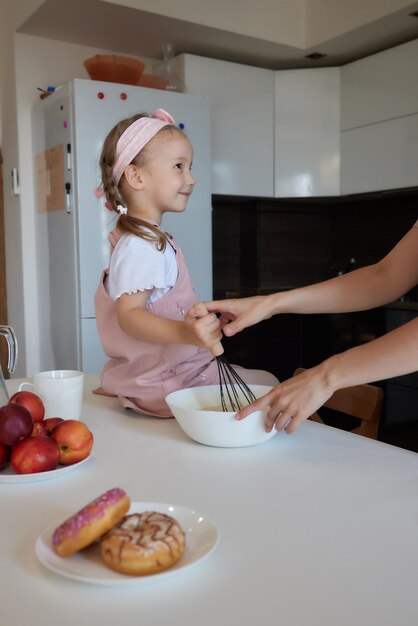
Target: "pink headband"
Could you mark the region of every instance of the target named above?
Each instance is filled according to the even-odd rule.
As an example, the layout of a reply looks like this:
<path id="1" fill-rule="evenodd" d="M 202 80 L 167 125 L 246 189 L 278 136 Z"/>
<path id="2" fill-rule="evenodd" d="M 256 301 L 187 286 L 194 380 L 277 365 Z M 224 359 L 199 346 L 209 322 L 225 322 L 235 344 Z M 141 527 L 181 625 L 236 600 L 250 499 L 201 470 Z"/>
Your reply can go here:
<path id="1" fill-rule="evenodd" d="M 130 164 L 135 157 L 154 136 L 162 128 L 168 125 L 175 125 L 174 119 L 163 109 L 158 109 L 152 113 L 151 117 L 141 117 L 131 124 L 123 133 L 119 139 L 116 148 L 116 160 L 112 172 L 113 178 L 116 185 L 118 185 L 126 167 Z"/>

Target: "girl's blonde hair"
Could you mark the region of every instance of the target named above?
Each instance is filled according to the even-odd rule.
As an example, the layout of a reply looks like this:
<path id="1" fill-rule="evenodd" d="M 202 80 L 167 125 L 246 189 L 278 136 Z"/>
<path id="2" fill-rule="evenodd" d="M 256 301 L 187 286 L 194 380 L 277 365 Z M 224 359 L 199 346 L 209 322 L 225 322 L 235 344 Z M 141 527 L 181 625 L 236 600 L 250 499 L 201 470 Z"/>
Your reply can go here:
<path id="1" fill-rule="evenodd" d="M 114 212 L 118 212 L 118 205 L 126 206 L 126 201 L 123 196 L 121 188 L 121 180 L 117 186 L 113 178 L 113 168 L 116 158 L 116 149 L 118 141 L 125 130 L 134 122 L 143 117 L 149 117 L 148 113 L 141 113 L 133 116 L 120 122 L 112 128 L 105 139 L 99 161 L 101 172 L 103 190 L 108 208 Z M 158 250 L 164 251 L 167 243 L 167 237 L 158 227 L 145 221 L 126 214 L 120 214 L 117 223 L 117 227 L 122 233 L 133 234 L 155 244 Z M 132 161 L 135 165 L 140 166 L 146 162 L 146 145 Z M 157 135 L 165 131 L 171 131 L 175 130 L 185 135 L 178 127 L 169 124 L 158 131 Z"/>

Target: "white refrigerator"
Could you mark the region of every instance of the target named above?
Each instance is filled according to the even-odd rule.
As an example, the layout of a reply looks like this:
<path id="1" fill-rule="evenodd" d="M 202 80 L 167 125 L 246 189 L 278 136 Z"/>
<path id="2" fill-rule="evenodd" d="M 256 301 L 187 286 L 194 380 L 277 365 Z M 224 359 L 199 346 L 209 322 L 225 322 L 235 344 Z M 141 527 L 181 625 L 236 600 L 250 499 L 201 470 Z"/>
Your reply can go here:
<path id="1" fill-rule="evenodd" d="M 184 251 L 198 297 L 203 300 L 212 298 L 211 182 L 209 101 L 205 98 L 153 89 L 87 80 L 74 80 L 35 105 L 32 118 L 36 204 L 36 231 L 40 305 L 40 369 L 79 369 L 87 373 L 98 373 L 106 360 L 99 341 L 95 323 L 94 295 L 102 270 L 108 265 L 109 255 L 108 233 L 114 226 L 115 216 L 104 207 L 104 199 L 97 199 L 92 191 L 100 182 L 98 161 L 103 141 L 109 130 L 119 121 L 139 112 L 151 112 L 160 107 L 166 109 L 186 132 L 194 147 L 193 172 L 197 184 L 184 214 L 165 214 L 162 226 L 175 236 Z"/>

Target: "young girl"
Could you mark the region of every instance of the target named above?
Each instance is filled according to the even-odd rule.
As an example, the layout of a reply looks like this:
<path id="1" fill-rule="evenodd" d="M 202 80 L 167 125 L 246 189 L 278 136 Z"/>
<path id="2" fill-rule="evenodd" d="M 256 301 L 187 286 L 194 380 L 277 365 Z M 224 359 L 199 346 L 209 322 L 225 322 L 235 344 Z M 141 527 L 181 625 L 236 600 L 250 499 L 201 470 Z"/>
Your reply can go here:
<path id="1" fill-rule="evenodd" d="M 109 268 L 103 273 L 95 298 L 97 327 L 104 350 L 109 359 L 102 372 L 101 385 L 104 393 L 118 396 L 123 406 L 139 412 L 169 418 L 171 414 L 164 397 L 172 391 L 188 387 L 219 383 L 217 364 L 210 350 L 221 338 L 220 323 L 215 314 L 203 315 L 191 307 L 198 302 L 182 252 L 175 240 L 160 228 L 164 212 L 183 213 L 195 185 L 191 171 L 193 152 L 188 137 L 176 126 L 172 117 L 160 108 L 151 117 L 141 114 L 121 122 L 112 129 L 105 140 L 100 160 L 103 190 L 108 208 L 120 214 L 116 227 L 109 236 L 111 255 Z M 278 380 L 267 372 L 238 368 L 238 372 L 246 383 L 274 385 Z"/>

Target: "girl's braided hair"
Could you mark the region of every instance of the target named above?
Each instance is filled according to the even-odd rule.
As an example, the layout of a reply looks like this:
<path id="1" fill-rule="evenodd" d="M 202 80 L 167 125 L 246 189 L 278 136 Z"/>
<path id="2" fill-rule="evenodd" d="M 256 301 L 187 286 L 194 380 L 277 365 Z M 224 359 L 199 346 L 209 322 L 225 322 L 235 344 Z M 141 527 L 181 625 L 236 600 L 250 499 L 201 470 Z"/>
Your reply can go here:
<path id="1" fill-rule="evenodd" d="M 123 196 L 121 188 L 121 181 L 118 186 L 115 184 L 112 173 L 113 167 L 115 162 L 117 142 L 125 130 L 134 122 L 138 119 L 144 117 L 149 117 L 148 113 L 141 113 L 133 116 L 120 122 L 112 128 L 105 139 L 99 161 L 101 172 L 103 192 L 106 198 L 106 206 L 112 211 L 118 213 L 118 205 L 126 206 L 126 201 Z M 125 214 L 120 214 L 117 223 L 117 227 L 122 233 L 133 234 L 155 244 L 158 250 L 164 251 L 167 243 L 167 237 L 158 227 L 144 220 Z M 146 156 L 146 146 L 135 158 L 133 162 L 138 166 L 145 162 Z M 171 131 L 174 129 L 181 132 L 176 126 L 168 125 L 159 130 L 157 134 L 167 130 Z"/>

